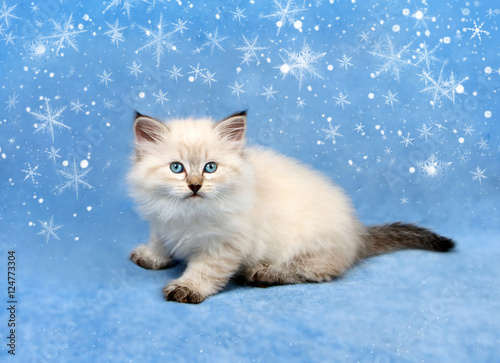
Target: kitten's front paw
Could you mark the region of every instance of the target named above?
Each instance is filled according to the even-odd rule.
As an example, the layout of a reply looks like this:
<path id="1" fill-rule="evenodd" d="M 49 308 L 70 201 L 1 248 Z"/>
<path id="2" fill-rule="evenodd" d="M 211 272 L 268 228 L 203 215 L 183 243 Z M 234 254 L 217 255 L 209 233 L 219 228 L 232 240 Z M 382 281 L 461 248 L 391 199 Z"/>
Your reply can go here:
<path id="1" fill-rule="evenodd" d="M 206 298 L 201 294 L 193 290 L 188 287 L 174 284 L 167 286 L 163 289 L 164 296 L 167 301 L 174 301 L 182 303 L 186 303 L 197 304 L 202 302 Z"/>
<path id="2" fill-rule="evenodd" d="M 170 258 L 154 254 L 148 246 L 144 244 L 141 244 L 131 253 L 130 258 L 135 264 L 146 269 L 160 270 L 168 268 L 171 261 Z"/>

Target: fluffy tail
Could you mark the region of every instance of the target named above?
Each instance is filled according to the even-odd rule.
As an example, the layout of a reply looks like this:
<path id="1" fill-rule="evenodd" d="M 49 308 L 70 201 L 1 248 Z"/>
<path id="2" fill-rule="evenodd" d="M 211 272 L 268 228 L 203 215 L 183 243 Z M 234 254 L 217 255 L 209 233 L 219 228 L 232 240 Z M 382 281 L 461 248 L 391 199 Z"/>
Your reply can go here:
<path id="1" fill-rule="evenodd" d="M 365 258 L 376 255 L 404 249 L 421 249 L 439 252 L 446 252 L 450 251 L 454 248 L 455 244 L 451 239 L 439 235 L 425 228 L 417 226 L 413 224 L 408 224 L 397 222 L 397 223 L 378 225 L 367 227 L 367 234 L 365 238 L 365 245 L 360 254 L 360 258 Z"/>

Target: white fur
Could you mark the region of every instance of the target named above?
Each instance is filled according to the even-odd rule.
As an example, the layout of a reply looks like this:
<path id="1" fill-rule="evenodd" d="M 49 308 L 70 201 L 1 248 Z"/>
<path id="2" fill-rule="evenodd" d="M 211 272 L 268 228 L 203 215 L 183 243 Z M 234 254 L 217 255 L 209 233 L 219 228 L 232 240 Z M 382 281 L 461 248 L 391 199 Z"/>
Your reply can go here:
<path id="1" fill-rule="evenodd" d="M 152 243 L 162 243 L 171 256 L 188 262 L 185 280 L 185 285 L 197 290 L 205 297 L 216 292 L 221 286 L 212 286 L 201 277 L 207 271 L 189 273 L 189 262 L 204 258 L 220 261 L 219 267 L 227 270 L 228 278 L 238 270 L 252 269 L 261 264 L 279 265 L 305 253 L 321 253 L 325 251 L 335 257 L 332 263 L 338 267 L 340 273 L 353 264 L 362 245 L 364 229 L 358 221 L 348 198 L 343 191 L 322 175 L 292 159 L 261 148 L 245 146 L 244 140 L 230 140 L 224 137 L 221 127 L 209 119 L 188 119 L 167 122 L 157 141 L 151 142 L 136 139 L 136 158 L 128 178 L 131 185 L 131 194 L 137 203 L 140 213 L 151 222 Z M 199 194 L 203 197 L 183 199 L 192 194 L 188 186 L 188 178 L 200 178 L 203 182 Z M 174 174 L 168 166 L 173 162 L 180 162 L 185 166 L 186 174 Z M 218 163 L 218 169 L 214 174 L 203 173 L 204 164 L 214 161 Z"/>

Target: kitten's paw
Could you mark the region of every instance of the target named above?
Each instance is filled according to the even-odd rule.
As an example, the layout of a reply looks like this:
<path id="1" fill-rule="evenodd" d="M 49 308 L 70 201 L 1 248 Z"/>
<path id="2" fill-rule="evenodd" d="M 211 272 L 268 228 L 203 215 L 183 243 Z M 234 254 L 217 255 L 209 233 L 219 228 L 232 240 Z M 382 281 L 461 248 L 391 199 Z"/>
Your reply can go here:
<path id="1" fill-rule="evenodd" d="M 147 245 L 141 243 L 130 255 L 130 260 L 139 266 L 148 269 L 158 270 L 165 269 L 170 266 L 171 259 L 167 257 L 155 254 L 151 250 Z"/>
<path id="2" fill-rule="evenodd" d="M 164 296 L 167 301 L 174 301 L 182 303 L 186 303 L 197 304 L 202 302 L 206 298 L 203 295 L 195 291 L 188 287 L 174 284 L 167 286 L 163 289 Z"/>

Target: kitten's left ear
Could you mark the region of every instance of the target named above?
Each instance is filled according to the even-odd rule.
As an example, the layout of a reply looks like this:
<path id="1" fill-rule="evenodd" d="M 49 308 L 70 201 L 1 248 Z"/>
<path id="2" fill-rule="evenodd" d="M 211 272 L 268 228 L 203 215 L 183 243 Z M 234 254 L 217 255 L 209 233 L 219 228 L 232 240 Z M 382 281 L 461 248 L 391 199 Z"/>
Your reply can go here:
<path id="1" fill-rule="evenodd" d="M 215 128 L 221 136 L 229 141 L 236 142 L 240 142 L 244 141 L 244 139 L 246 128 L 246 123 L 247 119 L 246 115 L 247 111 L 246 110 L 241 112 L 236 113 L 224 119 L 216 124 Z"/>

